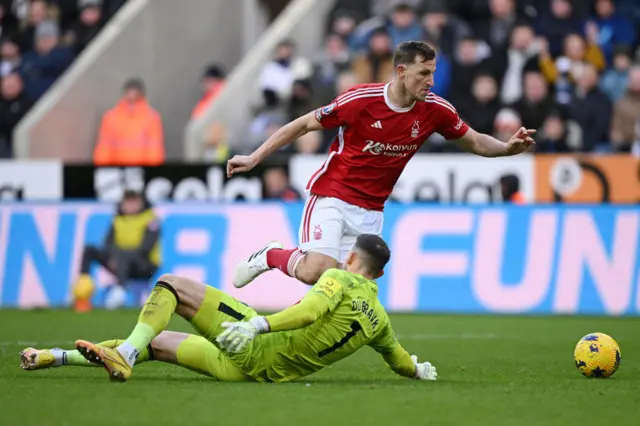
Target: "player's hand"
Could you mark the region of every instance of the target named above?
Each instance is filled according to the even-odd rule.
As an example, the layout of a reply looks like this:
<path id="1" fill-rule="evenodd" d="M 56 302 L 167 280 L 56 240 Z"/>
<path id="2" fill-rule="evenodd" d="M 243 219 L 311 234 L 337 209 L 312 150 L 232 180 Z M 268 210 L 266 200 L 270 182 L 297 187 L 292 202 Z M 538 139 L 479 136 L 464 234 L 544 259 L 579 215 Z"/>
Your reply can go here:
<path id="1" fill-rule="evenodd" d="M 229 352 L 241 352 L 254 340 L 257 335 L 268 331 L 269 326 L 264 317 L 253 317 L 250 321 L 232 322 L 225 322 L 220 325 L 226 330 L 216 338 L 217 343 Z"/>
<path id="2" fill-rule="evenodd" d="M 241 173 L 249 171 L 253 169 L 257 165 L 257 161 L 251 156 L 241 155 L 236 155 L 227 161 L 227 177 L 229 178 L 237 173 Z"/>
<path id="3" fill-rule="evenodd" d="M 510 156 L 519 154 L 524 152 L 528 150 L 535 142 L 532 136 L 536 133 L 536 129 L 528 129 L 521 127 L 512 138 L 508 141 L 506 149 L 506 155 Z"/>
<path id="4" fill-rule="evenodd" d="M 437 380 L 437 374 L 436 367 L 429 362 L 425 362 L 419 363 L 417 356 L 413 355 L 412 354 L 411 358 L 416 368 L 415 378 L 419 380 Z"/>

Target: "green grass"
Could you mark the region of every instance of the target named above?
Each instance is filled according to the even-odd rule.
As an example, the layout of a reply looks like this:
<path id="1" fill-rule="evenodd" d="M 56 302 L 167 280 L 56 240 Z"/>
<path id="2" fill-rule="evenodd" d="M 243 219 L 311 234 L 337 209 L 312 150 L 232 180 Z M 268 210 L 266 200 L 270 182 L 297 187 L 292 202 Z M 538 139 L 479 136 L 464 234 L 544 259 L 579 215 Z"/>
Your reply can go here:
<path id="1" fill-rule="evenodd" d="M 123 384 L 110 383 L 101 368 L 64 367 L 45 371 L 25 372 L 18 367 L 18 351 L 28 345 L 69 346 L 75 338 L 98 340 L 126 336 L 137 319 L 134 311 L 109 312 L 97 311 L 82 316 L 68 311 L 35 311 L 25 312 L 0 310 L 0 425 L 58 426 L 69 425 L 213 425 L 236 426 L 271 425 L 277 426 L 402 425 L 581 425 L 637 425 L 640 412 L 640 319 L 623 318 L 435 316 L 399 315 L 391 318 L 405 348 L 438 366 L 438 382 L 419 382 L 395 377 L 373 351 L 367 349 L 313 376 L 289 384 L 219 383 L 174 366 L 151 362 L 137 367 L 131 380 Z M 572 353 L 577 340 L 584 335 L 596 331 L 611 334 L 621 346 L 622 362 L 618 371 L 611 379 L 585 379 L 574 366 Z M 171 324 L 171 329 L 190 331 L 187 323 L 177 317 Z"/>

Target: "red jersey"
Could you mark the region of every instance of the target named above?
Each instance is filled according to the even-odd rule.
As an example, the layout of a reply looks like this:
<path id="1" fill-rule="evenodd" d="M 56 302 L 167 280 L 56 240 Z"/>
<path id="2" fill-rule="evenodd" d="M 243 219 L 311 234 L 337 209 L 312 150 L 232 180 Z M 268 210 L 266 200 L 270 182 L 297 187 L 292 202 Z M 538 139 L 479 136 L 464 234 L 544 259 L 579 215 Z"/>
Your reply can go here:
<path id="1" fill-rule="evenodd" d="M 338 97 L 330 104 L 315 111 L 316 119 L 326 128 L 340 127 L 338 135 L 332 144 L 327 158 L 322 167 L 311 177 L 306 189 L 317 195 L 337 198 L 346 202 L 366 209 L 382 211 L 387 200 L 407 163 L 433 133 L 438 133 L 448 140 L 464 137 L 469 128 L 460 118 L 455 109 L 449 102 L 434 94 L 429 94 L 423 102 L 417 102 L 409 108 L 399 108 L 391 103 L 387 94 L 389 83 L 356 86 Z"/>

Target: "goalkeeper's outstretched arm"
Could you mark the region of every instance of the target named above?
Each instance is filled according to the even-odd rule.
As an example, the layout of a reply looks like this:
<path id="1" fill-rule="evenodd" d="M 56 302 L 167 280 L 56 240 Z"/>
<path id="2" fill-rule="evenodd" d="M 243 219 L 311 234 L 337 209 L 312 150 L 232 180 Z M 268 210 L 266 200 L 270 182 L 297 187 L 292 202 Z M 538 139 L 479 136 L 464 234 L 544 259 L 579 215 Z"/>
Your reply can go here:
<path id="1" fill-rule="evenodd" d="M 419 363 L 415 355 L 411 356 L 402 346 L 397 340 L 393 331 L 389 323 L 380 333 L 380 335 L 369 345 L 375 350 L 381 354 L 386 363 L 393 371 L 402 376 L 422 380 L 436 380 L 437 374 L 435 366 L 428 362 Z"/>

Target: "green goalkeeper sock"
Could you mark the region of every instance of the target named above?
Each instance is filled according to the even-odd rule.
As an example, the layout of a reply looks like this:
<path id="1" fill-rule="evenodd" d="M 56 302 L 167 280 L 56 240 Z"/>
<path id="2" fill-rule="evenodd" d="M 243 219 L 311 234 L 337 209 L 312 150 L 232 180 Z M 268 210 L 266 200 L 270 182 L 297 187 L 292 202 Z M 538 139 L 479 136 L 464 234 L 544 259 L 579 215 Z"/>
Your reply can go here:
<path id="1" fill-rule="evenodd" d="M 178 301 L 177 293 L 169 284 L 162 282 L 158 282 L 145 303 L 139 316 L 137 324 L 132 332 L 125 342 L 118 346 L 117 350 L 132 367 L 135 364 L 136 360 L 149 345 L 153 339 L 166 328 L 176 308 Z"/>
<path id="2" fill-rule="evenodd" d="M 75 350 L 71 350 L 67 351 L 62 351 L 61 355 L 62 365 L 75 366 L 98 366 L 98 364 L 94 364 L 90 362 L 81 355 L 79 351 Z"/>

